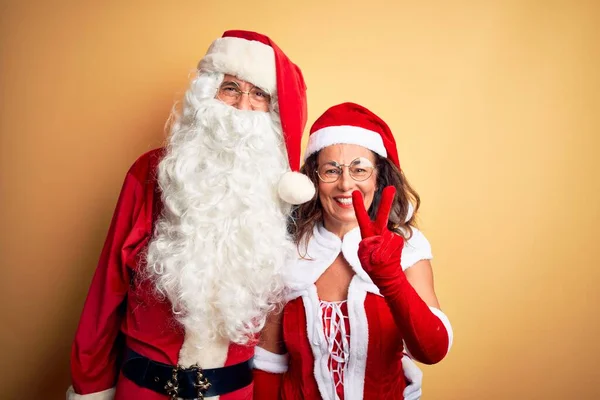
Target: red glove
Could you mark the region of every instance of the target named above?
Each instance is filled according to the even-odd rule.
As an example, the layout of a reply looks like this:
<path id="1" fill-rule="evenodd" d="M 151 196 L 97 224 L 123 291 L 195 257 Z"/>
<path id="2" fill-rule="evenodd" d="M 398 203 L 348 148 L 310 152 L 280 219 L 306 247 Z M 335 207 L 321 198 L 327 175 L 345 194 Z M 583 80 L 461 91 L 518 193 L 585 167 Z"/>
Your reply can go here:
<path id="1" fill-rule="evenodd" d="M 353 205 L 360 229 L 362 240 L 359 245 L 358 254 L 362 267 L 369 275 L 384 297 L 389 307 L 397 325 L 409 350 L 416 360 L 429 364 L 437 363 L 447 354 L 449 342 L 449 335 L 443 323 L 420 297 L 408 281 L 401 267 L 401 255 L 404 244 L 403 238 L 387 229 L 388 219 L 395 195 L 395 189 L 392 185 L 383 190 L 382 197 L 376 219 L 373 223 L 370 218 L 364 206 L 362 194 L 358 191 L 353 191 Z"/>

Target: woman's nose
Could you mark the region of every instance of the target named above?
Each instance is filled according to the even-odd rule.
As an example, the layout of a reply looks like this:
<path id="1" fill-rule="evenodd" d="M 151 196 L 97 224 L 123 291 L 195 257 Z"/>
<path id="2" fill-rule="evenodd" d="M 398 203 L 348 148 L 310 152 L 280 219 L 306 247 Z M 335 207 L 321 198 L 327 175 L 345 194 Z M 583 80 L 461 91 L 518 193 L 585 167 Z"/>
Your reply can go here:
<path id="1" fill-rule="evenodd" d="M 338 188 L 342 191 L 347 191 L 353 187 L 354 183 L 354 181 L 350 175 L 349 170 L 348 168 L 342 168 L 342 173 L 339 179 L 338 180 Z"/>

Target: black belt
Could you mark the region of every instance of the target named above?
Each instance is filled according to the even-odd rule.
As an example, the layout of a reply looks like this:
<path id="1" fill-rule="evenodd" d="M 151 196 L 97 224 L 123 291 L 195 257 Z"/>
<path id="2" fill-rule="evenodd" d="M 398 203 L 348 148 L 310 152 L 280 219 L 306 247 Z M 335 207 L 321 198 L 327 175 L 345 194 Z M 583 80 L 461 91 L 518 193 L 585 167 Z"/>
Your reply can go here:
<path id="1" fill-rule="evenodd" d="M 252 382 L 252 359 L 241 363 L 220 368 L 208 369 L 202 369 L 196 365 L 189 368 L 176 367 L 154 361 L 127 348 L 127 354 L 122 369 L 123 375 L 141 387 L 176 398 L 191 399 L 200 399 L 229 393 L 247 386 Z"/>

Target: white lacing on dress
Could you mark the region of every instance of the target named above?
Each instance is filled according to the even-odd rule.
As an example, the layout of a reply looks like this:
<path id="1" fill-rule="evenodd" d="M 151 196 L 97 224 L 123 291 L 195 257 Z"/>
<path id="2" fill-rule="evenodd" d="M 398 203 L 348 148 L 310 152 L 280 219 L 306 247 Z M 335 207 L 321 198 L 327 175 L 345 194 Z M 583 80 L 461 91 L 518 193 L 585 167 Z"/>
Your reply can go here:
<path id="1" fill-rule="evenodd" d="M 320 300 L 320 312 L 323 323 L 325 338 L 327 342 L 328 346 L 329 359 L 328 364 L 334 386 L 333 390 L 335 398 L 338 399 L 337 392 L 339 386 L 343 387 L 344 375 L 349 355 L 349 341 L 350 337 L 345 325 L 349 317 L 343 313 L 342 306 L 347 300 L 330 302 Z"/>

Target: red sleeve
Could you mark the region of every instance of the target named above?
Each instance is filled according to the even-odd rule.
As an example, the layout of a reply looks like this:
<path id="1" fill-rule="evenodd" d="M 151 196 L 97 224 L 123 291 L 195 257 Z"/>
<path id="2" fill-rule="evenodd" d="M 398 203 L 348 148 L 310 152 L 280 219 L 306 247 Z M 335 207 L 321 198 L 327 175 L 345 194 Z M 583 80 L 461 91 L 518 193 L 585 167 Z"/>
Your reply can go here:
<path id="1" fill-rule="evenodd" d="M 449 322 L 440 310 L 435 311 L 426 304 L 408 281 L 401 267 L 401 255 L 405 239 L 387 230 L 382 235 L 372 236 L 362 240 L 359 245 L 358 255 L 361 263 L 385 299 L 396 323 L 401 332 L 408 349 L 415 359 L 427 364 L 433 364 L 442 360 L 450 349 L 451 332 Z"/>
<path id="2" fill-rule="evenodd" d="M 134 224 L 135 218 L 143 204 L 143 187 L 133 172 L 135 165 L 128 173 L 124 182 L 101 255 L 84 306 L 72 348 L 71 362 L 72 383 L 76 394 L 87 394 L 102 391 L 115 386 L 118 373 L 117 359 L 120 355 L 122 349 L 116 343 L 125 309 L 125 301 L 130 281 L 130 274 L 124 262 L 123 245 Z"/>
<path id="3" fill-rule="evenodd" d="M 387 303 L 397 325 L 400 329 L 407 347 L 414 359 L 425 364 L 434 364 L 442 360 L 449 351 L 450 343 L 450 333 L 445 323 L 421 298 L 408 281 L 401 269 L 397 268 L 399 272 L 394 276 L 380 277 L 373 279 Z"/>

